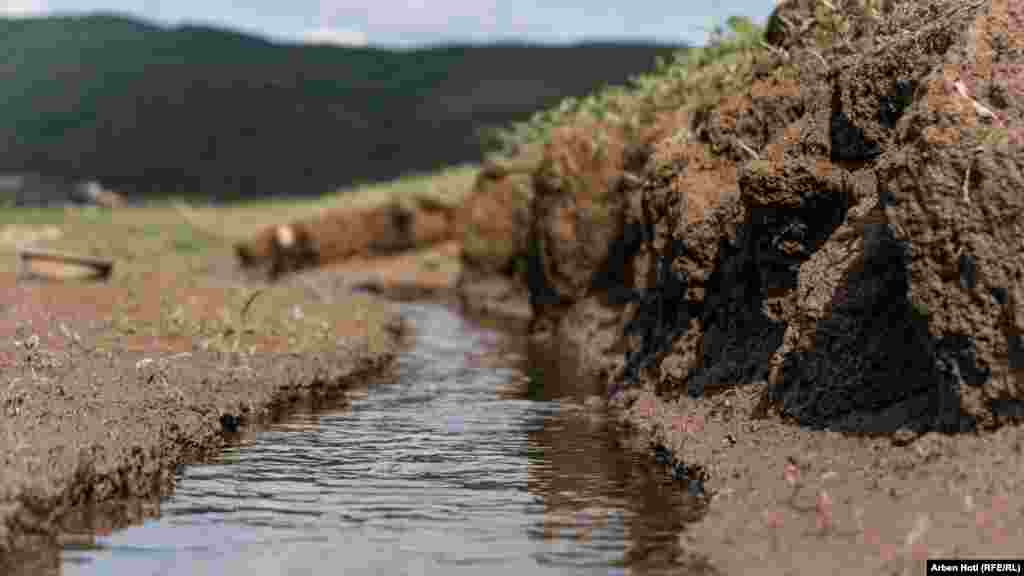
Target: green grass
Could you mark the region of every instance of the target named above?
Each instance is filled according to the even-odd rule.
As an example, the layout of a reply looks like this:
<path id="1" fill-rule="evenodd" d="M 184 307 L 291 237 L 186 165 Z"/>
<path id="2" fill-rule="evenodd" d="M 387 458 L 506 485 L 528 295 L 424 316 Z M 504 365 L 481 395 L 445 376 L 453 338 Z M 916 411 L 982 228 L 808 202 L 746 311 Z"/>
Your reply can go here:
<path id="1" fill-rule="evenodd" d="M 192 206 L 193 210 L 202 227 L 231 240 L 242 239 L 275 224 L 309 218 L 328 210 L 368 208 L 395 201 L 407 201 L 417 198 L 425 198 L 440 204 L 454 207 L 460 204 L 472 188 L 477 172 L 476 165 L 462 165 L 433 173 L 413 174 L 388 182 L 340 190 L 315 200 L 271 199 L 212 206 Z M 153 207 L 169 208 L 169 203 L 153 203 Z"/>
<path id="2" fill-rule="evenodd" d="M 608 87 L 581 98 L 566 98 L 556 106 L 536 112 L 529 120 L 485 133 L 485 141 L 492 155 L 498 157 L 515 157 L 527 149 L 547 141 L 553 128 L 586 120 L 594 120 L 625 128 L 628 134 L 650 124 L 658 112 L 683 108 L 696 110 L 714 106 L 726 95 L 743 91 L 749 79 L 752 65 L 758 56 L 767 50 L 763 41 L 764 30 L 746 17 L 733 16 L 712 28 L 706 46 L 677 51 L 671 59 L 659 61 L 654 71 L 631 78 L 629 86 Z M 845 4 L 818 0 L 812 23 L 807 33 L 819 51 L 847 41 L 859 20 L 877 20 L 883 16 L 883 0 L 851 0 Z M 787 74 L 785 66 L 777 72 Z"/>
<path id="3" fill-rule="evenodd" d="M 91 294 L 109 289 L 113 302 L 109 312 L 89 312 L 109 316 L 110 324 L 91 336 L 90 347 L 117 350 L 121 342 L 139 338 L 188 339 L 201 348 L 224 353 L 255 353 L 272 341 L 294 353 L 307 353 L 335 350 L 340 336 L 371 353 L 388 349 L 390 340 L 384 327 L 393 317 L 387 304 L 365 295 L 336 294 L 330 302 L 316 299 L 300 286 L 276 285 L 257 292 L 255 286 L 233 285 L 210 277 L 207 272 L 234 265 L 229 243 L 195 231 L 174 209 L 168 205 L 107 211 L 66 211 L 62 209 L 0 209 L 0 231 L 11 225 L 33 228 L 56 225 L 64 234 L 58 239 L 38 243 L 40 248 L 101 256 L 115 260 L 114 274 L 108 283 L 82 285 Z M 16 268 L 15 244 L 0 244 L 0 272 L 13 273 Z M 245 304 L 255 295 L 248 309 Z"/>
<path id="4" fill-rule="evenodd" d="M 26 208 L 6 207 L 0 208 L 0 226 L 6 225 L 27 226 L 59 225 L 63 223 L 65 215 L 63 209 L 51 208 Z"/>
<path id="5" fill-rule="evenodd" d="M 553 128 L 584 120 L 596 120 L 625 128 L 629 133 L 650 124 L 658 112 L 686 107 L 693 108 L 717 102 L 723 95 L 739 87 L 756 54 L 764 50 L 761 42 L 764 32 L 747 17 L 731 17 L 723 25 L 715 26 L 707 46 L 678 51 L 670 60 L 659 60 L 655 72 L 632 77 L 630 87 L 611 86 L 582 98 L 567 98 L 554 107 L 537 112 L 528 120 L 489 132 L 486 137 L 494 157 L 511 157 L 547 141 Z"/>

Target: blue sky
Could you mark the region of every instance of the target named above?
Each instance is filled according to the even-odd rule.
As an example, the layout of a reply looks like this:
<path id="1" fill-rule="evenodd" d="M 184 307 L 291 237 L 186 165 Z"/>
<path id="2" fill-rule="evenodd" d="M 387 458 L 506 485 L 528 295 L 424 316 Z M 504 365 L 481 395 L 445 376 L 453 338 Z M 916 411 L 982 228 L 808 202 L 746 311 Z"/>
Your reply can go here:
<path id="1" fill-rule="evenodd" d="M 704 43 L 705 28 L 731 15 L 746 15 L 762 23 L 774 6 L 774 0 L 748 0 L 689 2 L 685 0 L 357 0 L 57 0 L 0 0 L 0 14 L 26 16 L 50 13 L 77 13 L 101 10 L 122 12 L 167 24 L 186 22 L 215 24 L 278 39 L 392 46 L 404 46 L 461 41 L 484 42 L 514 39 L 547 42 L 570 42 L 585 39 L 647 39 L 674 42 Z"/>

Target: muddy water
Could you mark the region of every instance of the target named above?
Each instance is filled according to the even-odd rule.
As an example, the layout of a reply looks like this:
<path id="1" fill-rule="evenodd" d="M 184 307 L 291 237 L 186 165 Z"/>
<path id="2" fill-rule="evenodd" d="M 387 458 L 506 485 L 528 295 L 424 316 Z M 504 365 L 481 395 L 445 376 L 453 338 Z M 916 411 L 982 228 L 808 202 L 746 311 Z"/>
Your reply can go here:
<path id="1" fill-rule="evenodd" d="M 652 470 L 650 453 L 628 447 L 627 437 L 587 404 L 588 395 L 601 391 L 567 371 L 552 351 L 524 348 L 521 332 L 465 319 L 443 306 L 409 304 L 405 313 L 415 328 L 415 342 L 386 380 L 353 392 L 345 405 L 313 414 L 298 414 L 224 451 L 216 461 L 183 469 L 174 494 L 163 502 L 159 519 L 99 539 L 96 549 L 66 549 L 63 554 L 63 574 L 236 574 L 248 576 L 279 574 L 556 574 L 679 573 L 683 562 L 677 543 L 686 519 L 694 516 L 694 501 L 661 470 Z"/>

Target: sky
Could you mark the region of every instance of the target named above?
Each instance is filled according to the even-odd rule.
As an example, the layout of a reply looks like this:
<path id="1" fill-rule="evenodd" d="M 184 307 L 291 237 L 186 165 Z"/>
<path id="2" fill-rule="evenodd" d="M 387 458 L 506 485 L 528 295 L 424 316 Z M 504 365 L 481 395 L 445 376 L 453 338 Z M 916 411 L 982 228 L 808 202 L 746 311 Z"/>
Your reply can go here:
<path id="1" fill-rule="evenodd" d="M 29 17 L 54 13 L 119 12 L 167 25 L 186 23 L 214 25 L 252 33 L 279 41 L 410 47 L 455 42 L 488 42 L 512 40 L 557 43 L 587 40 L 654 40 L 672 43 L 704 44 L 707 29 L 731 15 L 744 15 L 763 23 L 775 5 L 775 0 L 696 1 L 676 0 L 291 0 L 284 2 L 277 0 L 0 0 L 0 15 Z"/>

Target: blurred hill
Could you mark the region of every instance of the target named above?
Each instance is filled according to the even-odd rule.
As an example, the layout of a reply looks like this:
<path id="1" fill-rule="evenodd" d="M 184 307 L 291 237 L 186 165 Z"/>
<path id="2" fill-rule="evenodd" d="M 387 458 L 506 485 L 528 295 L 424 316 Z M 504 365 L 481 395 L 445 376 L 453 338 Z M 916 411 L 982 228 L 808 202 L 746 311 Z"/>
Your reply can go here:
<path id="1" fill-rule="evenodd" d="M 129 196 L 176 194 L 224 199 L 240 196 L 321 194 L 335 188 L 480 159 L 479 129 L 519 121 L 570 96 L 582 96 L 606 84 L 624 84 L 629 77 L 655 69 L 657 57 L 668 57 L 681 47 L 608 43 L 559 46 L 508 45 L 448 46 L 409 50 L 280 44 L 231 31 L 195 26 L 164 28 L 121 15 L 101 14 L 0 20 L 0 172 L 35 172 L 74 179 L 94 179 Z"/>

